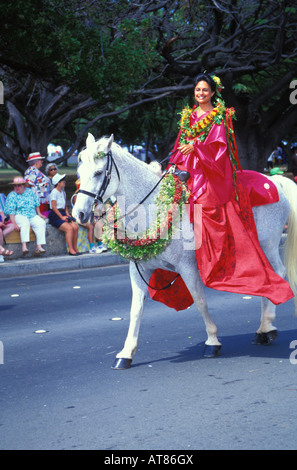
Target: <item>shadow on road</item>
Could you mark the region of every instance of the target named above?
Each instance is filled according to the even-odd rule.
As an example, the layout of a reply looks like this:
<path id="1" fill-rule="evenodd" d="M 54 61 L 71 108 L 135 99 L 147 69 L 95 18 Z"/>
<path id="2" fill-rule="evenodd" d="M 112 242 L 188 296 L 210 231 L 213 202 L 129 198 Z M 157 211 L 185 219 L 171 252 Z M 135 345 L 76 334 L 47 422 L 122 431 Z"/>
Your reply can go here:
<path id="1" fill-rule="evenodd" d="M 250 357 L 254 357 L 284 359 L 288 359 L 291 351 L 290 344 L 293 340 L 297 340 L 297 330 L 289 330 L 285 331 L 279 331 L 279 335 L 275 342 L 268 346 L 257 345 L 253 344 L 254 335 L 247 334 L 227 336 L 219 338 L 222 344 L 222 349 L 220 357 L 215 359 L 225 360 L 223 358 L 233 358 L 245 356 Z M 188 347 L 183 350 L 176 353 L 176 355 L 164 357 L 156 360 L 132 364 L 132 368 L 161 362 L 182 363 L 208 359 L 203 358 L 204 343 L 197 343 L 199 344 Z"/>
<path id="2" fill-rule="evenodd" d="M 0 312 L 2 311 L 6 311 L 11 309 L 15 306 L 11 305 L 0 305 Z"/>

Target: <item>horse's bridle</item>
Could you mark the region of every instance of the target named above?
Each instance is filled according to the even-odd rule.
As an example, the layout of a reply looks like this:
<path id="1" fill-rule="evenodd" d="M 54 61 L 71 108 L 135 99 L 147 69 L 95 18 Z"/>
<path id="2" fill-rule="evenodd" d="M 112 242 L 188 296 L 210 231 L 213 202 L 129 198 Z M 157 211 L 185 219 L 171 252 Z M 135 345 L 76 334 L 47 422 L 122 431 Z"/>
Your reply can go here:
<path id="1" fill-rule="evenodd" d="M 97 193 L 92 193 L 85 190 L 79 189 L 78 193 L 80 193 L 88 196 L 94 198 L 93 207 L 93 211 L 96 206 L 98 202 L 103 203 L 103 197 L 106 191 L 111 180 L 113 166 L 115 167 L 116 171 L 119 181 L 120 183 L 120 174 L 117 166 L 110 150 L 106 155 L 107 159 L 107 165 L 106 167 L 104 179 L 102 183 L 100 188 Z"/>
<path id="2" fill-rule="evenodd" d="M 103 197 L 106 191 L 111 179 L 113 166 L 115 167 L 117 174 L 118 179 L 120 183 L 120 174 L 117 166 L 112 155 L 112 153 L 110 149 L 106 155 L 107 157 L 107 167 L 106 167 L 104 179 L 98 192 L 97 193 L 92 193 L 85 190 L 79 189 L 78 193 L 84 194 L 90 197 L 94 198 L 92 209 L 92 213 L 94 217 L 95 208 L 98 202 L 103 203 Z M 130 210 L 128 214 L 123 215 L 119 218 L 114 221 L 114 222 L 125 217 L 136 210 L 140 206 L 141 206 L 156 189 L 169 171 L 168 168 L 163 174 L 159 180 L 148 194 L 131 210 Z M 172 156 L 178 149 L 174 150 L 176 151 L 170 152 Z M 161 163 L 161 164 L 170 157 L 166 157 Z M 188 173 L 186 172 L 179 172 L 182 173 Z"/>

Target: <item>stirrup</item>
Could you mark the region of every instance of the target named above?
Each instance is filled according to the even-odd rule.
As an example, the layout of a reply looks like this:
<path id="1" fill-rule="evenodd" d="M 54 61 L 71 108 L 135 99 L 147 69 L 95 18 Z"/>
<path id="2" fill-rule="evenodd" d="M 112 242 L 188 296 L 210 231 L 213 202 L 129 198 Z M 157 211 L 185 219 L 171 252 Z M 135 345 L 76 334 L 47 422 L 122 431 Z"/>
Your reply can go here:
<path id="1" fill-rule="evenodd" d="M 175 164 L 171 164 L 172 166 L 170 169 L 170 171 L 171 173 L 176 175 L 180 180 L 182 182 L 186 183 L 190 177 L 190 173 L 184 170 L 178 170 Z"/>
<path id="2" fill-rule="evenodd" d="M 190 177 L 190 173 L 186 171 L 182 170 L 176 170 L 175 173 L 181 181 L 182 182 L 186 183 Z"/>

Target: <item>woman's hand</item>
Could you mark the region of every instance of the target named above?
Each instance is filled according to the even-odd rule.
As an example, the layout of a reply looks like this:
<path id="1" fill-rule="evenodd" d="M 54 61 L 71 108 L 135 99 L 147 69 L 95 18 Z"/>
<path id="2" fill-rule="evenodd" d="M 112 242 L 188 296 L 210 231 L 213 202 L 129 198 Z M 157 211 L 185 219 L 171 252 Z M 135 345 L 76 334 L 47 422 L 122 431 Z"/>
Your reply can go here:
<path id="1" fill-rule="evenodd" d="M 40 207 L 36 208 L 36 212 L 38 216 L 44 220 L 47 220 L 47 217 L 40 212 L 40 208 L 38 208 Z"/>
<path id="2" fill-rule="evenodd" d="M 20 227 L 16 224 L 15 220 L 15 216 L 14 214 L 10 214 L 10 220 L 13 226 L 15 231 L 20 232 Z"/>
<path id="3" fill-rule="evenodd" d="M 191 144 L 184 144 L 179 147 L 178 146 L 178 150 L 184 155 L 187 155 L 193 152 L 194 150 L 194 146 Z"/>

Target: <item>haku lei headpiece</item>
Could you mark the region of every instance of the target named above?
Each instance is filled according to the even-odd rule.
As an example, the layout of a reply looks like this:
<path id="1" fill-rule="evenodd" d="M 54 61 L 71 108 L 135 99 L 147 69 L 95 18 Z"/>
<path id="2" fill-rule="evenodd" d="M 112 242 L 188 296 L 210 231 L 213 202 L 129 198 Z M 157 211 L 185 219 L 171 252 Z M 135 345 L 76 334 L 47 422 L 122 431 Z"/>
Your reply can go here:
<path id="1" fill-rule="evenodd" d="M 216 85 L 216 94 L 218 98 L 218 99 L 222 100 L 221 92 L 224 88 L 221 82 L 220 78 L 214 75 L 211 76 Z"/>

